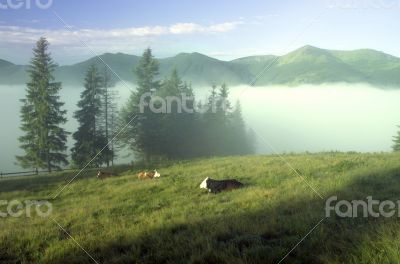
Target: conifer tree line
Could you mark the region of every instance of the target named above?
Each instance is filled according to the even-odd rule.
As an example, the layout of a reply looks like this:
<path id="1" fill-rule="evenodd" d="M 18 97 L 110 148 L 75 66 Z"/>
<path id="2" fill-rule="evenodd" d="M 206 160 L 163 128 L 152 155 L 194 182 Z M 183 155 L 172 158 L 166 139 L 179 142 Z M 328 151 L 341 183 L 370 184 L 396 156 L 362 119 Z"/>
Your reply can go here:
<path id="1" fill-rule="evenodd" d="M 247 130 L 243 119 L 239 101 L 233 108 L 228 100 L 229 92 L 227 85 L 223 84 L 219 87 L 213 86 L 207 101 L 202 105 L 195 105 L 196 103 L 191 85 L 181 80 L 176 69 L 171 72 L 169 76 L 161 80 L 158 78 L 159 70 L 159 64 L 153 56 L 150 47 L 144 51 L 135 71 L 138 88 L 136 92 L 132 93 L 126 105 L 121 109 L 120 118 L 120 127 L 129 124 L 127 131 L 118 139 L 125 145 L 130 147 L 137 155 L 141 155 L 147 162 L 153 159 L 166 158 L 179 159 L 203 156 L 216 156 L 252 154 L 254 150 L 254 139 Z M 158 102 L 150 103 L 153 97 L 161 98 L 167 101 L 167 97 L 177 98 L 179 102 L 183 102 L 184 98 L 191 98 L 186 103 L 187 109 L 195 111 L 181 111 L 178 104 L 171 103 L 169 111 L 161 113 L 153 110 L 163 106 Z M 128 123 L 135 116 L 137 117 L 135 122 Z M 152 104 L 155 108 L 143 107 Z M 142 97 L 145 93 L 152 96 Z"/>
<path id="2" fill-rule="evenodd" d="M 73 116 L 78 122 L 78 129 L 72 133 L 66 131 L 63 127 L 67 121 L 63 103 L 59 95 L 62 85 L 54 79 L 54 71 L 57 66 L 53 61 L 48 50 L 49 44 L 45 38 L 40 38 L 33 50 L 33 57 L 29 66 L 29 79 L 26 90 L 26 97 L 21 100 L 21 129 L 24 135 L 19 138 L 23 154 L 16 157 L 19 164 L 25 168 L 46 169 L 50 171 L 64 167 L 70 164 L 75 167 L 93 167 L 113 165 L 116 156 L 117 146 L 126 146 L 134 153 L 136 158 L 142 158 L 147 161 L 154 159 L 179 159 L 206 156 L 239 155 L 254 153 L 254 142 L 244 123 L 239 102 L 232 106 L 228 99 L 229 92 L 228 85 L 212 86 L 207 101 L 202 104 L 196 103 L 191 85 L 183 81 L 175 69 L 164 79 L 159 79 L 159 65 L 149 48 L 145 50 L 137 66 L 133 71 L 137 81 L 137 89 L 132 93 L 124 106 L 119 110 L 116 103 L 118 95 L 113 88 L 115 83 L 108 68 L 99 69 L 93 64 L 87 70 L 82 85 L 82 91 Z M 158 109 L 163 103 L 152 101 L 155 97 L 164 99 L 173 97 L 186 102 L 186 108 L 194 111 L 181 111 L 178 104 L 173 104 L 167 113 L 154 111 L 149 107 L 140 107 L 151 103 Z M 70 133 L 74 141 L 69 160 L 67 153 L 67 138 Z M 117 132 L 123 127 L 125 131 L 116 138 Z M 203 112 L 198 109 L 208 109 Z"/>

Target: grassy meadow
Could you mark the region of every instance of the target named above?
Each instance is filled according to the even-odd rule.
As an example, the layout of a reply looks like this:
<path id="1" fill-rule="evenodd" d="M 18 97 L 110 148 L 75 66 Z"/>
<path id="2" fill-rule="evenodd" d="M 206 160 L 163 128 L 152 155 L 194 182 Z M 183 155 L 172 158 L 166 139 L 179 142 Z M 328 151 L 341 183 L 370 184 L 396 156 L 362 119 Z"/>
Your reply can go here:
<path id="1" fill-rule="evenodd" d="M 34 200 L 49 199 L 53 205 L 52 214 L 47 218 L 38 217 L 0 218 L 0 263 L 96 263 L 55 223 L 57 222 L 99 263 L 278 263 L 325 215 L 325 199 L 334 195 L 347 200 L 360 199 L 365 200 L 367 196 L 382 200 L 400 200 L 400 154 L 321 153 L 317 154 L 284 155 L 285 159 L 322 195 L 323 200 L 277 156 L 251 156 L 212 158 L 151 165 L 148 169 L 156 168 L 161 174 L 161 178 L 140 182 L 136 177 L 136 173 L 143 168 L 122 166 L 115 168 L 119 175 L 103 180 L 95 179 L 95 171 L 87 171 L 70 184 L 55 200 L 51 198 L 75 175 L 72 173 L 56 173 L 46 176 L 9 178 L 0 180 L 0 200 Z M 324 220 L 280 263 L 398 263 L 400 256 L 400 223 L 397 217 L 387 218 L 341 218 L 333 216 Z M 198 187 L 206 176 L 216 179 L 234 178 L 244 183 L 245 188 L 213 195 Z"/>

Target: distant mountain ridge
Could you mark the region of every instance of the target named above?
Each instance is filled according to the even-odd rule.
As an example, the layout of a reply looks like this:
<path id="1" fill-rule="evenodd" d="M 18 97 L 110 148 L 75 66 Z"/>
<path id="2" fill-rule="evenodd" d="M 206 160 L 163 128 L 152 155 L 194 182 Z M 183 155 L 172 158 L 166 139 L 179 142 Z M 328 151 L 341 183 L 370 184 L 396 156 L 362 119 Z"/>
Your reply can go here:
<path id="1" fill-rule="evenodd" d="M 160 78 L 165 78 L 175 67 L 183 80 L 190 82 L 195 86 L 208 86 L 225 82 L 229 85 L 249 84 L 255 80 L 254 85 L 258 86 L 278 84 L 285 85 L 315 84 L 344 82 L 351 83 L 368 83 L 384 87 L 396 87 L 400 85 L 400 58 L 379 51 L 368 49 L 364 49 L 348 51 L 330 50 L 318 48 L 311 46 L 305 46 L 282 56 L 266 55 L 245 57 L 229 61 L 220 60 L 198 53 L 181 53 L 173 57 L 158 59 L 160 66 Z M 105 67 L 103 61 L 108 64 L 119 77 L 125 81 L 135 82 L 133 71 L 139 60 L 139 56 L 120 53 L 104 53 L 99 57 L 94 57 L 79 63 L 57 67 L 55 74 L 56 79 L 66 85 L 82 85 L 85 73 L 90 64 L 94 64 L 101 69 Z M 10 62 L 0 59 L 0 84 L 24 84 L 28 80 L 27 65 L 16 65 Z"/>

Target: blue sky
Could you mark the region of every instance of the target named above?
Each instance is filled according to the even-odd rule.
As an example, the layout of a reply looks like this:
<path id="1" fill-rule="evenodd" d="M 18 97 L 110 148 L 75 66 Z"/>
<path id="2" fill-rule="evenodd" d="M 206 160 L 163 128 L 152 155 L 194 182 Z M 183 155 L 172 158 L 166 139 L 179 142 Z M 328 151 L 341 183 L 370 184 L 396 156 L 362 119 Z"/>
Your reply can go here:
<path id="1" fill-rule="evenodd" d="M 28 63 L 35 40 L 42 35 L 48 38 L 51 43 L 51 51 L 56 61 L 61 64 L 71 64 L 104 52 L 122 52 L 132 54 L 139 54 L 148 46 L 152 47 L 157 58 L 172 56 L 180 52 L 200 52 L 216 58 L 227 60 L 239 57 L 260 54 L 283 54 L 307 44 L 323 48 L 348 50 L 362 48 L 371 48 L 395 55 L 400 56 L 399 20 L 400 0 L 368 0 L 276 1 L 229 1 L 225 0 L 203 1 L 137 1 L 53 0 L 49 8 L 43 9 L 38 8 L 36 1 L 45 4 L 50 0 L 0 0 L 0 58 L 23 64 Z M 11 5 L 21 3 L 21 7 L 13 9 Z M 31 8 L 25 8 L 29 1 Z M 64 21 L 72 28 L 66 28 Z"/>

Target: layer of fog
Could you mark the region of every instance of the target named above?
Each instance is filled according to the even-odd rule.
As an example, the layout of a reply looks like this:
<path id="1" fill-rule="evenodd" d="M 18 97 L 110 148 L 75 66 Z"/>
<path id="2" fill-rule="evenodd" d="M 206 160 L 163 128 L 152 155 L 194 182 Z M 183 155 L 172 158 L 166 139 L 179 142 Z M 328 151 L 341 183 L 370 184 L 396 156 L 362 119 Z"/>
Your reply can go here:
<path id="1" fill-rule="evenodd" d="M 400 123 L 400 91 L 392 90 L 383 90 L 367 85 L 330 84 L 317 86 L 307 85 L 296 87 L 273 86 L 261 87 L 238 86 L 230 88 L 231 101 L 240 100 L 245 121 L 259 136 L 257 140 L 257 153 L 274 153 L 269 144 L 278 152 L 330 151 L 331 150 L 369 152 L 390 151 L 392 143 L 392 138 L 397 129 L 396 125 Z M 20 86 L 0 86 L 0 118 L 2 126 L 0 142 L 0 171 L 7 172 L 21 169 L 15 164 L 15 155 L 21 154 L 17 137 L 21 135 L 19 113 L 21 104 L 18 100 L 24 97 L 26 87 Z M 61 97 L 68 112 L 67 130 L 72 132 L 77 128 L 77 123 L 73 116 L 82 88 L 78 87 L 63 87 Z M 129 96 L 130 92 L 135 86 L 129 83 L 120 83 L 115 87 L 119 92 L 119 105 L 124 104 Z M 195 90 L 197 98 L 203 101 L 209 91 L 209 87 L 203 87 Z M 133 158 L 125 151 L 120 155 L 119 162 L 129 162 Z M 71 138 L 68 143 L 70 148 L 73 144 Z"/>
<path id="2" fill-rule="evenodd" d="M 258 148 L 261 153 L 268 153 L 272 152 L 270 145 L 278 152 L 301 152 L 308 151 L 315 152 L 336 150 L 341 151 L 374 152 L 391 151 L 392 141 L 400 123 L 400 90 L 383 90 L 368 85 L 360 84 L 356 85 L 340 84 L 334 85 L 330 84 L 317 86 L 307 85 L 296 87 L 282 87 L 278 86 L 266 87 L 236 87 L 232 93 L 234 97 L 239 98 L 243 106 L 244 117 L 250 127 L 255 130 L 258 135 Z"/>

